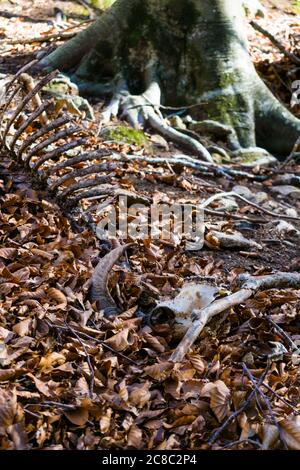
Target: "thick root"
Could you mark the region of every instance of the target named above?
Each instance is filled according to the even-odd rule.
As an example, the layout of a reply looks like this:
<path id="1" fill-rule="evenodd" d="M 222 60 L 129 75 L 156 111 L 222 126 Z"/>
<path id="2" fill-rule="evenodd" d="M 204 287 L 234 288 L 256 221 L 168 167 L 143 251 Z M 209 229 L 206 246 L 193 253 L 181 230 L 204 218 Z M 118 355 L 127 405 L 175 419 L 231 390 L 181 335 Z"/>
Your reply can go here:
<path id="1" fill-rule="evenodd" d="M 112 116 L 116 116 L 121 109 L 124 118 L 125 117 L 132 127 L 136 128 L 145 127 L 147 124 L 160 134 L 188 150 L 202 160 L 213 163 L 213 159 L 208 151 L 199 141 L 175 129 L 166 123 L 160 111 L 160 104 L 161 94 L 159 84 L 154 81 L 151 82 L 144 94 L 135 96 L 129 94 L 125 79 L 120 78 L 116 93 L 108 106 L 102 114 L 102 123 L 107 123 Z"/>

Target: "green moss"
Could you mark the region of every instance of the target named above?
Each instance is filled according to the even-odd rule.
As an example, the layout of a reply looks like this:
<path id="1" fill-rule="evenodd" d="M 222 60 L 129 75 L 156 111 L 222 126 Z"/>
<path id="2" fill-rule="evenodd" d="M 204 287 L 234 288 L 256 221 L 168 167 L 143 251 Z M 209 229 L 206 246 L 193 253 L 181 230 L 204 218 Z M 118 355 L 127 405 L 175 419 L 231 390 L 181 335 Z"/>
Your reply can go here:
<path id="1" fill-rule="evenodd" d="M 235 161 L 239 163 L 245 163 L 243 164 L 259 162 L 265 155 L 262 154 L 262 151 L 254 151 L 248 150 L 250 151 L 243 150 L 245 151 L 241 151 L 237 157 L 235 157 Z"/>
<path id="2" fill-rule="evenodd" d="M 109 8 L 115 1 L 116 0 L 90 0 L 90 3 L 95 7 L 104 10 Z"/>
<path id="3" fill-rule="evenodd" d="M 292 5 L 293 7 L 293 11 L 297 14 L 299 15 L 300 13 L 300 1 L 298 0 L 297 1 L 293 1 Z"/>
<path id="4" fill-rule="evenodd" d="M 149 146 L 149 142 L 146 136 L 142 131 L 131 128 L 124 126 L 116 126 L 114 127 L 108 127 L 104 129 L 101 133 L 101 137 L 107 140 L 111 140 L 120 143 L 125 143 L 131 145 L 135 145 L 141 147 L 145 146 Z"/>

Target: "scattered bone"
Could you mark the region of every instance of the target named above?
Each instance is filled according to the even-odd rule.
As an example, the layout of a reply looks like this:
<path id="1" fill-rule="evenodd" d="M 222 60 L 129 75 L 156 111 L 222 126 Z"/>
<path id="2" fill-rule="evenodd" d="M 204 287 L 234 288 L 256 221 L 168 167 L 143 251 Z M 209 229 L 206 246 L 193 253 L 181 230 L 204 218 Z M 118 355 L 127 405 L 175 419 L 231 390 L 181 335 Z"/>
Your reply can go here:
<path id="1" fill-rule="evenodd" d="M 290 197 L 293 199 L 299 199 L 300 197 L 300 189 L 294 186 L 288 185 L 284 185 L 282 186 L 274 186 L 272 189 L 273 192 L 281 195 L 285 197 Z"/>
<path id="2" fill-rule="evenodd" d="M 300 231 L 293 225 L 284 220 L 276 220 L 266 225 L 266 229 L 267 228 L 274 230 L 278 235 L 282 237 L 289 236 L 298 236 L 300 235 Z"/>
<path id="3" fill-rule="evenodd" d="M 173 299 L 160 302 L 158 304 L 152 311 L 150 315 L 150 322 L 154 329 L 158 325 L 164 324 L 173 325 L 174 338 L 181 338 L 191 325 L 193 321 L 193 311 L 196 309 L 201 309 L 212 303 L 218 293 L 218 289 L 212 286 L 205 284 L 201 285 L 193 284 L 186 284 L 182 289 L 180 293 Z"/>
<path id="4" fill-rule="evenodd" d="M 238 232 L 231 234 L 222 232 L 214 231 L 210 231 L 206 236 L 206 240 L 210 247 L 219 249 L 220 248 L 227 249 L 250 250 L 254 249 L 261 250 L 262 246 L 256 242 L 248 239 Z"/>
<path id="5" fill-rule="evenodd" d="M 193 313 L 197 316 L 197 318 L 186 333 L 174 352 L 171 356 L 170 360 L 174 362 L 181 362 L 199 336 L 206 324 L 215 316 L 235 306 L 243 303 L 258 291 L 276 288 L 280 289 L 289 288 L 300 289 L 300 273 L 287 273 L 277 272 L 279 273 L 263 276 L 259 276 L 241 275 L 238 280 L 241 289 L 238 291 L 221 299 L 215 301 L 209 305 Z"/>

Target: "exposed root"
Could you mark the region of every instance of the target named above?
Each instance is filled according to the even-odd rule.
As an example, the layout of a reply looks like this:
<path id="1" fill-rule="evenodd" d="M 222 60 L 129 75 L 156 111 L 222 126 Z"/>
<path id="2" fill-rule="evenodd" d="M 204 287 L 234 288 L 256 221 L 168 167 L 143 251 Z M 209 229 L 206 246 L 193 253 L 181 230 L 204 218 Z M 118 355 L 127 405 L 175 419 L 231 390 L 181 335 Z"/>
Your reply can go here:
<path id="1" fill-rule="evenodd" d="M 128 94 L 128 90 L 126 82 L 122 76 L 117 78 L 117 83 L 115 91 L 113 96 L 109 104 L 106 108 L 101 115 L 101 120 L 98 132 L 99 134 L 102 124 L 107 124 L 110 120 L 118 115 L 122 98 Z"/>
<path id="2" fill-rule="evenodd" d="M 134 128 L 145 127 L 147 124 L 165 137 L 182 146 L 197 156 L 202 160 L 213 163 L 213 160 L 210 154 L 202 144 L 194 138 L 179 131 L 167 124 L 159 110 L 161 99 L 161 92 L 158 82 L 150 79 L 148 80 L 148 87 L 145 92 L 141 95 L 134 96 L 129 94 L 126 82 L 122 77 L 118 82 L 116 93 L 106 109 L 102 114 L 102 123 L 107 123 L 112 116 L 116 116 L 121 108 L 122 114 Z"/>

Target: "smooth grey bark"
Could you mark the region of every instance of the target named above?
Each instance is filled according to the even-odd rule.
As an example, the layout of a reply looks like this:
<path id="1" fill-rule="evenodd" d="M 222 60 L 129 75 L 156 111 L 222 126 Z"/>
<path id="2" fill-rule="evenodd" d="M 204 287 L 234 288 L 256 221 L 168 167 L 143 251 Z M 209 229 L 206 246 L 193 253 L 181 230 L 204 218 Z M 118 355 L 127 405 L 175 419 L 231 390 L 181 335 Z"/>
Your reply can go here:
<path id="1" fill-rule="evenodd" d="M 93 82 L 95 87 L 100 83 L 107 83 L 121 72 L 127 83 L 131 92 L 136 94 L 143 93 L 146 87 L 145 72 L 150 61 L 156 64 L 156 74 L 161 90 L 164 104 L 173 106 L 200 105 L 193 108 L 193 118 L 215 120 L 232 127 L 234 132 L 230 141 L 232 149 L 260 146 L 275 154 L 284 156 L 289 154 L 300 133 L 300 122 L 279 103 L 256 73 L 247 49 L 246 31 L 241 0 L 117 0 L 115 4 L 93 25 L 66 44 L 60 47 L 46 59 L 46 64 L 67 70 L 73 67 L 76 80 Z"/>

